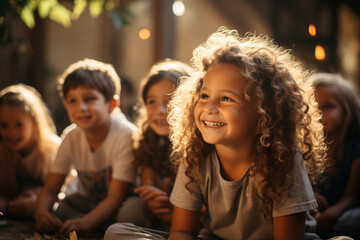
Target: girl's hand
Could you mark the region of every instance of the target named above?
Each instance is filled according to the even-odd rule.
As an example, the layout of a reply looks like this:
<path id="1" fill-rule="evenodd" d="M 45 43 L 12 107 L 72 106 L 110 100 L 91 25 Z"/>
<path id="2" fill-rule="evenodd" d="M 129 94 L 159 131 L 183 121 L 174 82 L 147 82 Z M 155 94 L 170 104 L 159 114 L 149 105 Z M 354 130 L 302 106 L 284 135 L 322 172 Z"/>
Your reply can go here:
<path id="1" fill-rule="evenodd" d="M 61 220 L 53 214 L 49 212 L 43 212 L 39 213 L 36 213 L 35 217 L 36 223 L 36 229 L 41 232 L 49 233 L 53 233 L 58 231 L 62 226 L 63 224 Z"/>
<path id="2" fill-rule="evenodd" d="M 78 233 L 83 234 L 89 232 L 88 224 L 86 222 L 84 218 L 74 218 L 76 219 L 72 219 L 65 221 L 65 222 L 60 229 L 57 234 L 60 235 L 64 236 L 68 236 L 70 232 L 75 231 Z"/>
<path id="3" fill-rule="evenodd" d="M 10 215 L 13 216 L 19 217 L 20 216 L 29 216 L 33 215 L 35 210 L 37 198 L 37 194 L 32 191 L 28 191 L 23 193 L 18 197 L 14 200 L 9 203 L 8 210 Z"/>
<path id="4" fill-rule="evenodd" d="M 157 196 L 151 200 L 147 201 L 147 203 L 149 207 L 155 215 L 164 214 L 170 213 L 172 210 L 172 204 L 171 204 L 168 196 Z"/>
<path id="5" fill-rule="evenodd" d="M 320 194 L 316 193 L 314 194 L 318 205 L 318 210 L 320 213 L 325 211 L 325 210 L 329 208 L 329 205 L 326 199 Z"/>
<path id="6" fill-rule="evenodd" d="M 331 210 L 331 208 L 329 208 L 329 209 L 325 211 L 317 216 L 315 218 L 317 222 L 317 228 L 316 230 L 318 234 L 322 237 L 326 237 L 331 231 L 333 226 L 335 223 L 337 219 L 334 215 Z"/>
<path id="7" fill-rule="evenodd" d="M 142 200 L 146 201 L 146 202 L 155 198 L 155 197 L 162 196 L 167 196 L 167 193 L 158 188 L 155 187 L 151 185 L 144 185 L 139 187 L 134 190 L 135 193 L 139 194 L 139 196 Z"/>

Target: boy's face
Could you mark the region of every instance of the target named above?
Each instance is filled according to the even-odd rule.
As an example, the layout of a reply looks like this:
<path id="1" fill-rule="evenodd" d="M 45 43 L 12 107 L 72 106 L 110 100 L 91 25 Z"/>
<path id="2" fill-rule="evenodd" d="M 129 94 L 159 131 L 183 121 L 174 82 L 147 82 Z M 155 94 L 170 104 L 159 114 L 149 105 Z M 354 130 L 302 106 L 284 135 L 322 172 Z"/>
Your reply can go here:
<path id="1" fill-rule="evenodd" d="M 80 87 L 70 89 L 67 94 L 65 102 L 65 106 L 67 110 L 70 121 L 74 123 L 82 129 L 86 131 L 87 130 L 99 129 L 103 126 L 107 126 L 109 122 L 109 118 L 110 114 L 113 109 L 111 102 L 112 101 L 106 102 L 105 98 L 98 90 L 82 86 L 78 86 Z"/>

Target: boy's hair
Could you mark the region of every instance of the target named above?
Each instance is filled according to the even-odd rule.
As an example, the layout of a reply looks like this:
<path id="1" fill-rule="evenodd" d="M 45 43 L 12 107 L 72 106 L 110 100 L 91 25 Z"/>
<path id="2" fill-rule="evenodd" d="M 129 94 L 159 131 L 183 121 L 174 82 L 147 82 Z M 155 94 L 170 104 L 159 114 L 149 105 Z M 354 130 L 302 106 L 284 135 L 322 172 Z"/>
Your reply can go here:
<path id="1" fill-rule="evenodd" d="M 154 64 L 145 78 L 141 81 L 139 90 L 140 102 L 140 107 L 138 111 L 138 117 L 136 123 L 139 129 L 139 134 L 134 142 L 134 153 L 137 160 L 140 164 L 145 165 L 154 169 L 162 176 L 174 176 L 173 171 L 171 171 L 169 159 L 170 152 L 163 149 L 170 149 L 170 142 L 168 137 L 162 137 L 158 135 L 149 127 L 146 110 L 146 104 L 148 89 L 162 79 L 168 79 L 173 82 L 176 87 L 180 78 L 185 76 L 189 76 L 193 73 L 193 69 L 188 65 L 182 62 L 170 59 L 167 58 Z M 158 143 L 160 139 L 164 139 L 164 144 L 162 145 Z"/>
<path id="2" fill-rule="evenodd" d="M 21 84 L 17 84 L 5 88 L 0 93 L 0 106 L 6 106 L 15 107 L 23 111 L 32 118 L 35 128 L 35 132 L 34 136 L 36 143 L 35 147 L 37 148 L 42 157 L 39 164 L 40 166 L 44 166 L 45 157 L 49 149 L 50 139 L 56 136 L 56 129 L 50 113 L 42 99 L 41 95 L 32 87 Z M 0 167 L 0 178 L 10 175 L 14 175 L 14 171 L 8 170 L 15 167 L 16 163 L 15 161 L 11 162 L 10 157 L 4 155 L 11 154 L 11 151 L 5 147 L 1 146 Z M 8 179 L 4 180 L 8 183 L 5 187 L 9 190 L 11 189 L 10 185 L 15 183 L 16 180 L 12 181 Z M 4 145 L 2 143 L 2 138 L 0 135 L 0 145 Z M 20 186 L 15 186 L 13 190 L 17 189 Z M 0 184 L 4 183 L 1 178 Z M 0 186 L 1 191 L 2 189 L 4 186 Z"/>
<path id="3" fill-rule="evenodd" d="M 186 187 L 193 192 L 192 182 L 201 182 L 200 169 L 209 153 L 215 147 L 205 142 L 195 124 L 194 115 L 194 109 L 199 99 L 199 92 L 202 86 L 204 77 L 210 67 L 219 63 L 226 63 L 238 66 L 248 83 L 243 95 L 246 101 L 255 100 L 258 115 L 257 120 L 254 145 L 252 150 L 253 160 L 252 174 L 260 175 L 262 180 L 257 189 L 257 196 L 262 200 L 261 209 L 266 219 L 270 217 L 273 203 L 281 201 L 286 189 L 290 188 L 294 180 L 291 175 L 294 165 L 294 158 L 297 151 L 301 152 L 306 163 L 311 180 L 315 181 L 316 171 L 322 171 L 325 152 L 325 145 L 323 141 L 323 128 L 320 122 L 321 116 L 315 104 L 312 86 L 305 81 L 307 73 L 288 51 L 274 44 L 272 40 L 265 36 L 256 36 L 248 33 L 244 38 L 240 38 L 237 31 L 222 27 L 215 33 L 209 36 L 208 40 L 193 51 L 192 63 L 197 72 L 193 77 L 183 81 L 178 87 L 169 106 L 171 110 L 168 118 L 170 125 L 170 136 L 173 146 L 172 159 L 177 164 L 184 160 L 186 167 L 186 174 L 190 180 Z"/>
<path id="4" fill-rule="evenodd" d="M 68 67 L 60 77 L 58 81 L 59 85 L 59 91 L 61 97 L 66 99 L 68 91 L 73 88 L 77 88 L 79 86 L 83 86 L 98 90 L 105 98 L 107 102 L 114 98 L 119 99 L 121 87 L 120 83 L 120 79 L 118 75 L 112 65 L 91 59 L 84 59 L 72 64 Z"/>

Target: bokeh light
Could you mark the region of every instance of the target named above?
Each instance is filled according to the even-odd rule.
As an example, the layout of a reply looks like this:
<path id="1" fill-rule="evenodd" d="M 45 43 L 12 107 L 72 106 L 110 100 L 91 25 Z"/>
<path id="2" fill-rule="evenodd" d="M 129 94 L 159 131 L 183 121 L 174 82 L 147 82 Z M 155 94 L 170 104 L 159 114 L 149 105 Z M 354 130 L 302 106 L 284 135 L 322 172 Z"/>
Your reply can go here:
<path id="1" fill-rule="evenodd" d="M 151 34 L 149 30 L 145 28 L 144 28 L 140 30 L 139 33 L 139 38 L 143 40 L 145 40 L 149 38 Z"/>
<path id="2" fill-rule="evenodd" d="M 182 16 L 185 12 L 185 7 L 182 1 L 175 1 L 173 4 L 172 8 L 174 15 L 178 16 Z"/>
<path id="3" fill-rule="evenodd" d="M 325 60 L 326 56 L 326 54 L 324 48 L 320 45 L 316 45 L 315 50 L 315 54 L 314 52 L 315 58 L 315 59 L 320 61 Z"/>
<path id="4" fill-rule="evenodd" d="M 308 31 L 310 35 L 314 37 L 315 35 L 316 37 L 316 29 L 315 25 L 311 24 L 310 24 L 308 28 Z"/>

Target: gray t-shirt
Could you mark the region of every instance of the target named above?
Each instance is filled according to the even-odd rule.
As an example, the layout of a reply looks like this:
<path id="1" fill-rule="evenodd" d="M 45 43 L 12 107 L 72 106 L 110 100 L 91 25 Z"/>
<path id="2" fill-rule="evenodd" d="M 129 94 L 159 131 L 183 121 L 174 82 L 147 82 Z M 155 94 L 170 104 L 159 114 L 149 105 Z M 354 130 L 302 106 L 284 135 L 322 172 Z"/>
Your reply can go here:
<path id="1" fill-rule="evenodd" d="M 265 220 L 260 209 L 260 201 L 256 194 L 256 187 L 260 177 L 254 176 L 250 176 L 251 167 L 241 179 L 234 181 L 227 181 L 221 175 L 219 161 L 216 152 L 212 152 L 208 158 L 202 170 L 203 184 L 196 187 L 201 190 L 196 193 L 192 193 L 187 190 L 185 186 L 189 179 L 184 172 L 185 169 L 183 165 L 180 166 L 170 200 L 172 204 L 180 208 L 196 211 L 200 211 L 203 203 L 207 209 L 203 219 L 204 228 L 200 231 L 202 239 L 215 239 L 219 238 L 224 239 L 273 239 L 273 222 Z M 293 173 L 294 179 L 294 184 L 288 191 L 290 197 L 286 198 L 279 204 L 274 204 L 273 208 L 272 217 L 278 217 L 307 211 L 317 207 L 312 188 L 300 154 L 297 154 Z"/>

